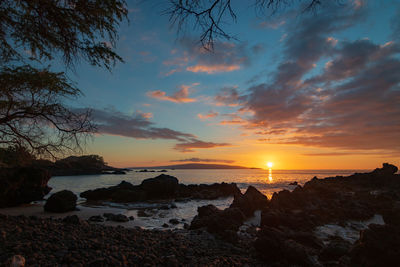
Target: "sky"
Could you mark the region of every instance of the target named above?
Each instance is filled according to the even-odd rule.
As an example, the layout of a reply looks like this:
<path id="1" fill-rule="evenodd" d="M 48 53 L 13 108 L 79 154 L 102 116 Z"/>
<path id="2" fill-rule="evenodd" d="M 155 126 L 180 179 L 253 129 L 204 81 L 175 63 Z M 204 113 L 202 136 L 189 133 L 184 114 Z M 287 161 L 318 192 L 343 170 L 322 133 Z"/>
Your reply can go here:
<path id="1" fill-rule="evenodd" d="M 98 132 L 88 144 L 85 153 L 102 155 L 109 164 L 116 167 L 151 166 L 187 163 L 217 163 L 266 168 L 266 162 L 273 162 L 275 169 L 374 169 L 386 161 L 400 166 L 400 19 L 400 3 L 395 1 L 328 1 L 313 12 L 302 12 L 303 7 L 296 3 L 272 14 L 268 10 L 264 13 L 259 12 L 247 1 L 231 1 L 237 16 L 236 23 L 226 18 L 223 28 L 235 38 L 216 40 L 213 51 L 208 51 L 199 43 L 200 31 L 190 23 L 178 34 L 177 29 L 163 12 L 168 6 L 168 1 L 128 1 L 129 23 L 122 23 L 119 29 L 119 38 L 115 49 L 125 62 L 117 64 L 111 72 L 81 63 L 69 76 L 83 92 L 84 96 L 69 104 L 75 108 L 91 108 L 93 119 L 98 125 Z"/>

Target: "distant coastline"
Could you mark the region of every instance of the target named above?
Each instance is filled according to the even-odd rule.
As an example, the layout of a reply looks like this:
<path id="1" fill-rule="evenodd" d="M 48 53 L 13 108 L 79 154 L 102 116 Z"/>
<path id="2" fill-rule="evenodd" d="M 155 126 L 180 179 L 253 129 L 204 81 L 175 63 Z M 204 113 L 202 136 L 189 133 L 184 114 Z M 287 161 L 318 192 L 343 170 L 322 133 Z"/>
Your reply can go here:
<path id="1" fill-rule="evenodd" d="M 161 166 L 133 167 L 129 167 L 126 169 L 261 169 L 259 168 L 252 168 L 240 166 L 233 165 L 219 164 L 211 164 L 191 163 L 186 163 L 188 164 L 183 164 L 171 165 Z"/>

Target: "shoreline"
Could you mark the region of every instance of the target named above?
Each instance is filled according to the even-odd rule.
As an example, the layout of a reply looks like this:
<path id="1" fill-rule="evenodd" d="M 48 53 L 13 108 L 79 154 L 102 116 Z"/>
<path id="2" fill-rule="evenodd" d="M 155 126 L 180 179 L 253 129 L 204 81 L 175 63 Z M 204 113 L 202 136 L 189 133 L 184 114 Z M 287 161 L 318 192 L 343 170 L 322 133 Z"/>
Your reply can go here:
<path id="1" fill-rule="evenodd" d="M 5 263 L 15 255 L 22 255 L 26 261 L 26 266 L 37 265 L 51 266 L 56 265 L 94 266 L 219 266 L 223 265 L 238 266 L 261 266 L 262 262 L 253 255 L 248 254 L 248 249 L 242 244 L 233 245 L 220 240 L 205 231 L 169 230 L 164 231 L 105 226 L 96 224 L 90 224 L 84 221 L 74 222 L 66 222 L 59 219 L 43 219 L 35 217 L 17 217 L 0 215 L 1 234 L 0 238 L 4 242 L 0 242 L 0 262 Z"/>
<path id="2" fill-rule="evenodd" d="M 16 255 L 22 255 L 29 265 L 69 265 L 80 264 L 86 266 L 188 266 L 219 266 L 223 265 L 238 266 L 292 266 L 393 266 L 400 257 L 400 177 L 396 166 L 384 163 L 382 168 L 378 168 L 369 173 L 358 173 L 348 176 L 327 177 L 323 179 L 314 178 L 302 185 L 296 186 L 293 191 L 283 190 L 276 193 L 269 199 L 252 186 L 248 187 L 245 193 L 235 194 L 229 206 L 223 209 L 210 204 L 199 206 L 196 214 L 186 229 L 157 229 L 149 230 L 138 227 L 127 227 L 128 223 L 94 223 L 84 220 L 85 216 L 102 214 L 105 207 L 80 207 L 81 211 L 57 214 L 57 218 L 48 218 L 0 215 L 0 236 L 3 240 L 0 244 L 1 259 L 2 263 Z M 45 214 L 39 205 L 28 206 L 33 214 Z M 24 207 L 7 209 L 13 215 L 23 212 Z M 159 213 L 179 210 L 180 201 L 177 208 L 161 209 Z M 98 192 L 112 192 L 113 189 L 98 189 Z M 47 217 L 56 216 L 51 213 L 46 213 Z M 254 223 L 246 225 L 249 220 Z M 258 215 L 254 219 L 254 211 Z"/>

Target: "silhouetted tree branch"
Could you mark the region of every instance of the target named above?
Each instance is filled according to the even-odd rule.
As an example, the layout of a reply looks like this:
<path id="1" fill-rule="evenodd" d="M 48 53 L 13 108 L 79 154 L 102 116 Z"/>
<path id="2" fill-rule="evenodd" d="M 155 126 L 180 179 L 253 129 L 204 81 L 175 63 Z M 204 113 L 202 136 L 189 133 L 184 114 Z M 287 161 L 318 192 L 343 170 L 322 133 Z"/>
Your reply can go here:
<path id="1" fill-rule="evenodd" d="M 117 31 L 120 22 L 126 19 L 128 13 L 125 0 L 108 0 L 104 1 L 92 0 L 1 0 L 0 4 L 0 147 L 22 147 L 35 155 L 54 156 L 64 152 L 80 150 L 87 139 L 96 130 L 90 119 L 90 111 L 79 112 L 68 107 L 64 102 L 75 98 L 81 95 L 81 91 L 70 83 L 64 72 L 52 72 L 49 67 L 39 67 L 61 57 L 68 68 L 73 67 L 75 62 L 84 60 L 95 66 L 103 67 L 109 70 L 122 58 L 114 51 L 115 43 L 118 38 Z"/>
<path id="2" fill-rule="evenodd" d="M 194 27 L 201 28 L 200 41 L 203 47 L 212 50 L 215 38 L 220 38 L 229 39 L 233 38 L 231 34 L 227 33 L 222 26 L 224 19 L 236 22 L 236 13 L 232 7 L 232 0 L 169 0 L 170 4 L 169 8 L 164 13 L 168 15 L 172 24 L 177 26 L 178 30 L 178 33 L 189 23 L 193 22 Z M 269 9 L 274 12 L 285 5 L 290 5 L 296 1 L 284 0 L 253 0 L 255 7 L 259 10 L 263 11 Z M 317 6 L 321 4 L 321 0 L 306 0 L 302 1 L 298 0 L 298 2 L 303 2 L 305 3 L 303 11 L 314 10 Z"/>
<path id="3" fill-rule="evenodd" d="M 14 68 L 3 68 L 0 73 L 0 144 L 3 146 L 17 146 L 27 148 L 31 153 L 54 156 L 66 150 L 76 150 L 81 148 L 81 141 L 90 134 L 95 131 L 95 127 L 90 121 L 90 111 L 82 113 L 77 113 L 63 105 L 63 100 L 77 97 L 81 93 L 78 89 L 72 86 L 67 80 L 64 73 L 55 73 L 51 72 L 47 69 L 38 70 L 29 66 L 22 66 Z"/>

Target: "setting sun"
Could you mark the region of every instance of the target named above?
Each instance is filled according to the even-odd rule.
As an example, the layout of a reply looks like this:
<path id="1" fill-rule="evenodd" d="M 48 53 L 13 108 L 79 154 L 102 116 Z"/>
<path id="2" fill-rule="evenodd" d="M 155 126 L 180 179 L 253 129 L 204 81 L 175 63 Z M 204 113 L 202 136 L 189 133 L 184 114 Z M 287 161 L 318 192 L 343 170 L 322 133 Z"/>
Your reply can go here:
<path id="1" fill-rule="evenodd" d="M 273 164 L 272 162 L 269 162 L 266 164 L 268 168 L 272 168 Z"/>

